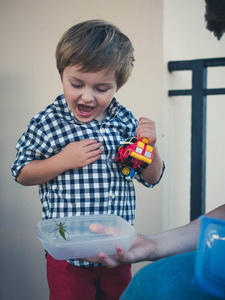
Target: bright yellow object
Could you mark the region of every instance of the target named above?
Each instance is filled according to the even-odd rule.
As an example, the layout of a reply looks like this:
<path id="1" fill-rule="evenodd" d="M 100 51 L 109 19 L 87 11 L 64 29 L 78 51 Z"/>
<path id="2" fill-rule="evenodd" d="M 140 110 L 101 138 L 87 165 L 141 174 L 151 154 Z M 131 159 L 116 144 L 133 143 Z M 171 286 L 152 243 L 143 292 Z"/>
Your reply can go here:
<path id="1" fill-rule="evenodd" d="M 122 170 L 123 175 L 129 175 L 130 173 L 130 168 L 128 167 L 124 167 Z"/>
<path id="2" fill-rule="evenodd" d="M 142 161 L 148 163 L 146 164 L 150 164 L 152 161 L 152 159 L 150 159 L 145 156 L 139 154 L 133 151 L 130 155 L 135 158 Z"/>

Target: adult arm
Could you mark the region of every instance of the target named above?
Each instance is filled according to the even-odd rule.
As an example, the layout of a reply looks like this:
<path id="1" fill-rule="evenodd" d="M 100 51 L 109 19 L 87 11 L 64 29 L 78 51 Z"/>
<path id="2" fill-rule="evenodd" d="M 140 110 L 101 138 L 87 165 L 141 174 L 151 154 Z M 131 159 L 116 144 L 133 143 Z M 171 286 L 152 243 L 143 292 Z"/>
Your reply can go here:
<path id="1" fill-rule="evenodd" d="M 86 260 L 93 262 L 100 262 L 109 267 L 115 267 L 121 264 L 128 263 L 134 263 L 144 261 L 154 261 L 166 257 L 180 253 L 196 250 L 198 241 L 199 233 L 199 224 L 198 219 L 183 226 L 163 232 L 158 234 L 152 235 L 144 235 L 138 234 L 136 238 L 134 239 L 131 247 L 128 252 L 124 252 L 120 245 L 116 246 L 117 255 L 106 256 L 103 252 L 99 252 L 96 258 L 89 258 Z M 206 214 L 207 217 L 225 220 L 225 204 L 219 207 Z M 95 225 L 90 229 L 95 232 L 99 232 Z"/>

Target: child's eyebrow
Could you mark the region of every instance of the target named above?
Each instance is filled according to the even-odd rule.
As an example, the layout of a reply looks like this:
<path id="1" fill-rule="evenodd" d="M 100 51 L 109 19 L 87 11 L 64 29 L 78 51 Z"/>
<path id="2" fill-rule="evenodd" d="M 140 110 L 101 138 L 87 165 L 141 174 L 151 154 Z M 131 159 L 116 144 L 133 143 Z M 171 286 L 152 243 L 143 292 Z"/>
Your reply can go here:
<path id="1" fill-rule="evenodd" d="M 82 82 L 84 82 L 82 80 L 73 76 L 71 76 L 69 77 L 73 80 L 76 80 Z"/>
<path id="2" fill-rule="evenodd" d="M 104 86 L 109 86 L 113 83 L 110 81 L 106 82 L 100 82 L 95 85 L 101 86 L 99 85 Z M 75 80 L 80 82 L 83 83 L 83 80 L 80 79 L 73 76 L 70 76 L 71 80 Z"/>

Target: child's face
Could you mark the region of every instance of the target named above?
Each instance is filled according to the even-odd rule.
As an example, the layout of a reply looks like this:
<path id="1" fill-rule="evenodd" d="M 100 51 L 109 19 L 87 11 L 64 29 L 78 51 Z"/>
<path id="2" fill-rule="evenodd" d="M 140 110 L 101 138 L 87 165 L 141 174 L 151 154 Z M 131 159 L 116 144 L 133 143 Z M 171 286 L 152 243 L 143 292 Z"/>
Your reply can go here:
<path id="1" fill-rule="evenodd" d="M 89 122 L 94 119 L 102 121 L 107 114 L 107 109 L 112 100 L 114 95 L 117 90 L 117 85 L 115 75 L 115 71 L 110 71 L 106 73 L 102 71 L 94 73 L 83 73 L 77 70 L 80 68 L 76 66 L 69 66 L 64 69 L 62 77 L 62 81 L 64 92 L 65 98 L 70 109 L 78 121 L 85 123 Z"/>

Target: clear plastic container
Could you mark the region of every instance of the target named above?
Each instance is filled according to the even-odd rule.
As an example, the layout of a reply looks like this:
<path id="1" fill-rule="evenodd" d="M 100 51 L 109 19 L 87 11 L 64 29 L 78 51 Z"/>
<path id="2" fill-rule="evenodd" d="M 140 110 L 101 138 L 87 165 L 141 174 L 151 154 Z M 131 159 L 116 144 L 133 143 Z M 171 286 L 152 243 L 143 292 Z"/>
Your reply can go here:
<path id="1" fill-rule="evenodd" d="M 87 257 L 92 257 L 96 256 L 98 252 L 102 251 L 108 255 L 116 253 L 115 246 L 120 245 L 126 252 L 130 247 L 133 239 L 137 234 L 135 230 L 127 221 L 120 217 L 115 215 L 92 215 L 88 216 L 80 216 L 64 218 L 49 219 L 38 222 L 35 233 L 38 239 L 41 241 L 44 248 L 48 253 L 56 259 L 61 260 L 75 259 Z M 89 228 L 90 224 L 95 224 L 101 229 L 101 233 L 93 233 Z M 61 234 L 59 233 L 61 228 Z"/>
<path id="2" fill-rule="evenodd" d="M 201 232 L 198 245 L 196 257 L 195 274 L 195 282 L 205 291 L 217 297 L 225 299 L 225 221 L 209 218 L 202 216 L 199 220 L 201 228 Z"/>

